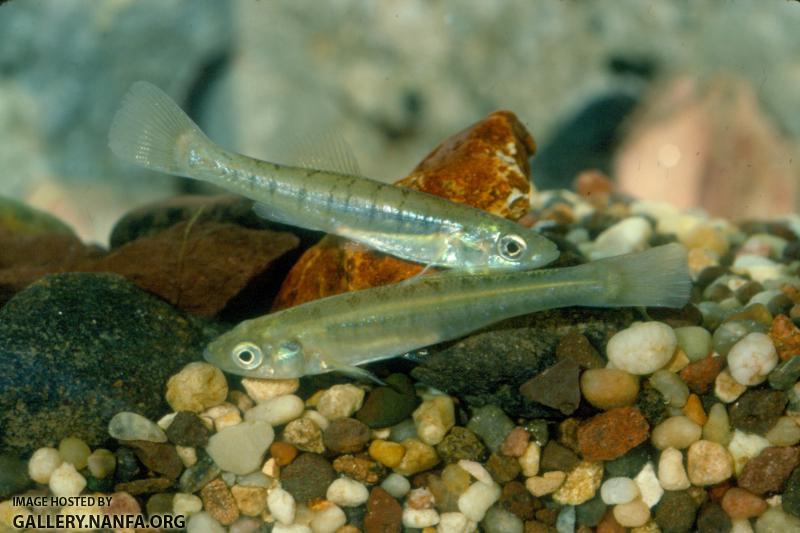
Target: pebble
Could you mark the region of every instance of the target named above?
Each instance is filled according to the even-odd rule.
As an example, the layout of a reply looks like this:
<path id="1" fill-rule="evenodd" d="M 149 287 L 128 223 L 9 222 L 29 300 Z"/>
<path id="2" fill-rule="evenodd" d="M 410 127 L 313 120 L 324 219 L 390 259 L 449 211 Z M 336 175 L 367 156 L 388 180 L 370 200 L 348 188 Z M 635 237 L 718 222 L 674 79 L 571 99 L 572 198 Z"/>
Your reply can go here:
<path id="1" fill-rule="evenodd" d="M 580 366 L 574 359 L 566 358 L 560 360 L 553 365 L 538 373 L 519 387 L 520 394 L 527 399 L 558 410 L 567 415 L 573 413 L 577 408 L 580 402 L 580 390 L 579 386 Z"/>
<path id="2" fill-rule="evenodd" d="M 381 465 L 364 454 L 355 455 L 345 454 L 336 458 L 333 463 L 333 467 L 336 472 L 342 473 L 360 482 L 370 485 L 377 483 L 386 473 L 386 469 Z"/>
<path id="3" fill-rule="evenodd" d="M 638 487 L 643 502 L 649 507 L 654 507 L 660 500 L 664 493 L 664 489 L 661 487 L 652 462 L 648 462 L 636 476 L 634 480 Z"/>
<path id="4" fill-rule="evenodd" d="M 654 447 L 660 450 L 672 447 L 678 449 L 688 448 L 691 444 L 699 440 L 702 435 L 702 428 L 696 423 L 686 416 L 681 415 L 668 418 L 653 429 L 651 436 L 651 441 Z"/>
<path id="5" fill-rule="evenodd" d="M 500 499 L 498 505 L 524 520 L 529 520 L 534 518 L 536 509 L 539 503 L 526 488 L 524 484 L 516 480 L 514 480 L 503 486 Z M 469 486 L 467 485 L 464 490 Z"/>
<path id="6" fill-rule="evenodd" d="M 765 330 L 764 326 L 752 320 L 736 320 L 732 321 L 727 321 L 720 325 L 714 332 L 712 339 L 714 351 L 724 357 L 726 357 L 733 346 L 740 340 L 750 333 L 755 332 L 762 332 Z"/>
<path id="7" fill-rule="evenodd" d="M 700 440 L 690 445 L 687 455 L 687 473 L 692 484 L 702 486 L 712 485 L 729 479 L 733 474 L 733 460 L 725 447 L 715 442 Z"/>
<path id="8" fill-rule="evenodd" d="M 521 427 L 517 427 L 508 434 L 501 447 L 500 452 L 504 455 L 511 457 L 521 457 L 526 451 L 528 447 L 530 439 L 530 435 L 527 430 Z"/>
<path id="9" fill-rule="evenodd" d="M 470 533 L 476 531 L 477 525 L 475 522 L 467 518 L 463 513 L 457 512 L 448 512 L 440 514 L 440 520 L 435 533 Z"/>
<path id="10" fill-rule="evenodd" d="M 707 423 L 708 417 L 702 405 L 702 401 L 698 395 L 693 393 L 688 396 L 687 401 L 681 410 L 683 414 L 702 427 Z"/>
<path id="11" fill-rule="evenodd" d="M 445 437 L 436 447 L 436 451 L 445 463 L 453 463 L 463 459 L 479 461 L 485 459 L 487 452 L 486 446 L 481 441 L 475 433 L 469 429 L 459 426 L 454 426 Z"/>
<path id="12" fill-rule="evenodd" d="M 669 491 L 677 491 L 689 488 L 691 484 L 689 480 L 684 466 L 682 453 L 677 449 L 670 447 L 662 451 L 659 458 L 658 469 L 658 479 L 662 488 Z"/>
<path id="13" fill-rule="evenodd" d="M 535 476 L 539 473 L 541 454 L 541 448 L 539 444 L 535 442 L 529 442 L 524 453 L 518 459 L 522 472 L 525 477 L 530 477 Z"/>
<path id="14" fill-rule="evenodd" d="M 705 394 L 710 390 L 712 385 L 723 368 L 725 363 L 725 358 L 712 354 L 705 358 L 687 365 L 679 374 L 681 378 L 692 391 L 697 394 Z"/>
<path id="15" fill-rule="evenodd" d="M 363 423 L 353 418 L 341 418 L 332 421 L 328 428 L 323 432 L 323 442 L 326 448 L 335 453 L 345 454 L 358 452 L 362 450 L 370 440 L 370 429 Z"/>
<path id="16" fill-rule="evenodd" d="M 460 468 L 471 475 L 475 479 L 488 485 L 493 484 L 493 479 L 489 471 L 478 462 L 466 460 L 462 460 L 457 464 Z"/>
<path id="17" fill-rule="evenodd" d="M 406 477 L 396 473 L 390 473 L 383 481 L 380 486 L 389 494 L 395 498 L 401 499 L 410 491 L 411 485 L 409 481 Z"/>
<path id="18" fill-rule="evenodd" d="M 316 407 L 318 412 L 330 421 L 340 418 L 346 418 L 351 416 L 362 407 L 364 401 L 365 393 L 364 389 L 351 384 L 337 384 L 324 391 L 319 398 Z"/>
<path id="19" fill-rule="evenodd" d="M 794 516 L 800 516 L 800 468 L 797 468 L 792 474 L 787 481 L 786 485 L 786 489 L 783 495 L 781 504 L 783 509 Z"/>
<path id="20" fill-rule="evenodd" d="M 555 441 L 549 441 L 542 450 L 540 462 L 540 468 L 545 471 L 552 470 L 557 470 L 568 471 L 575 467 L 580 461 L 577 455 L 571 450 Z"/>
<path id="21" fill-rule="evenodd" d="M 691 531 L 695 521 L 698 503 L 688 490 L 681 490 L 679 491 L 667 491 L 659 504 L 655 510 L 655 523 L 660 526 L 664 532 L 687 533 Z"/>
<path id="22" fill-rule="evenodd" d="M 86 480 L 76 469 L 71 463 L 64 462 L 52 471 L 49 478 L 48 485 L 52 494 L 56 496 L 75 496 L 79 495 L 86 485 Z"/>
<path id="23" fill-rule="evenodd" d="M 240 514 L 234 498 L 226 483 L 222 479 L 218 478 L 208 483 L 201 489 L 200 494 L 205 511 L 216 520 L 223 525 L 230 525 L 238 519 Z"/>
<path id="24" fill-rule="evenodd" d="M 482 523 L 485 533 L 523 533 L 524 529 L 523 521 L 518 517 L 509 511 L 496 504 L 488 510 Z"/>
<path id="25" fill-rule="evenodd" d="M 715 533 L 725 531 L 730 531 L 732 528 L 732 522 L 730 518 L 716 501 L 711 501 L 703 505 L 698 513 L 696 526 L 698 533 Z"/>
<path id="26" fill-rule="evenodd" d="M 303 400 L 297 396 L 292 394 L 288 394 L 274 397 L 259 403 L 243 414 L 245 421 L 261 421 L 273 426 L 278 426 L 286 424 L 291 421 L 297 419 L 303 414 L 305 407 Z"/>
<path id="27" fill-rule="evenodd" d="M 459 496 L 457 503 L 459 511 L 469 519 L 475 522 L 480 522 L 484 517 L 489 508 L 500 498 L 501 492 L 500 486 L 494 483 L 488 484 L 477 481 L 471 484 L 467 490 Z"/>
<path id="28" fill-rule="evenodd" d="M 766 434 L 783 414 L 788 401 L 788 396 L 784 391 L 762 390 L 747 390 L 731 408 L 729 413 L 731 425 L 737 429 L 761 435 Z"/>
<path id="29" fill-rule="evenodd" d="M 166 435 L 169 441 L 177 445 L 188 447 L 201 447 L 207 444 L 209 436 L 209 431 L 204 424 L 202 420 L 196 413 L 189 411 L 179 411 L 174 417 L 172 421 L 166 429 Z"/>
<path id="30" fill-rule="evenodd" d="M 223 470 L 237 474 L 242 475 L 257 471 L 261 466 L 264 455 L 274 439 L 274 431 L 270 425 L 261 421 L 245 421 L 238 425 L 225 428 L 212 436 L 209 440 L 206 450 L 216 464 Z"/>
<path id="31" fill-rule="evenodd" d="M 435 449 L 431 446 L 415 438 L 409 438 L 402 441 L 402 444 L 406 451 L 399 464 L 395 467 L 395 471 L 400 474 L 408 476 L 427 470 L 435 466 L 440 461 Z"/>
<path id="32" fill-rule="evenodd" d="M 677 346 L 677 341 L 673 328 L 661 322 L 652 321 L 638 323 L 617 333 L 607 343 L 607 355 L 610 362 L 617 368 L 636 375 L 643 375 L 650 374 L 663 367 L 669 362 L 673 355 Z"/>
<path id="33" fill-rule="evenodd" d="M 388 386 L 374 387 L 367 396 L 362 407 L 356 414 L 356 418 L 372 428 L 381 428 L 395 425 L 408 418 L 417 406 L 419 402 L 412 380 L 406 374 L 392 374 L 385 379 Z"/>
<path id="34" fill-rule="evenodd" d="M 550 471 L 544 473 L 540 476 L 529 477 L 525 483 L 526 489 L 532 494 L 537 497 L 541 497 L 553 493 L 561 487 L 566 479 L 566 473 L 562 471 Z"/>
<path id="35" fill-rule="evenodd" d="M 768 509 L 756 520 L 754 529 L 756 533 L 783 533 L 800 531 L 800 518 L 789 514 L 777 507 L 772 507 Z"/>
<path id="36" fill-rule="evenodd" d="M 564 482 L 553 495 L 553 499 L 558 503 L 565 505 L 578 505 L 587 501 L 593 497 L 599 488 L 602 481 L 603 473 L 603 464 L 599 462 L 593 462 L 583 461 L 571 471 L 568 473 Z"/>
<path id="37" fill-rule="evenodd" d="M 77 470 L 81 470 L 87 466 L 87 462 L 88 456 L 92 453 L 89 447 L 82 439 L 75 437 L 66 437 L 60 441 L 58 450 L 64 462 L 71 463 Z"/>
<path id="38" fill-rule="evenodd" d="M 230 489 L 239 510 L 243 515 L 250 516 L 259 516 L 263 513 L 267 506 L 267 488 L 258 486 L 246 486 L 238 484 L 234 484 Z"/>
<path id="39" fill-rule="evenodd" d="M 328 488 L 326 494 L 326 498 L 330 501 L 342 507 L 355 507 L 366 503 L 369 497 L 369 493 L 366 487 L 361 483 L 347 477 L 342 477 L 335 480 Z"/>
<path id="40" fill-rule="evenodd" d="M 212 458 L 207 455 L 198 460 L 196 464 L 186 469 L 181 476 L 179 480 L 179 487 L 182 492 L 193 493 L 199 490 L 212 479 L 220 474 L 220 467 L 216 465 Z"/>
<path id="41" fill-rule="evenodd" d="M 241 378 L 241 383 L 249 397 L 259 403 L 269 400 L 276 397 L 295 393 L 299 387 L 299 379 L 296 378 L 286 379 Z"/>
<path id="42" fill-rule="evenodd" d="M 750 386 L 759 384 L 766 380 L 767 376 L 775 367 L 779 360 L 777 353 L 770 337 L 762 333 L 750 333 L 735 344 L 727 355 L 728 367 L 732 377 L 740 384 Z"/>
<path id="43" fill-rule="evenodd" d="M 782 416 L 777 421 L 773 427 L 767 432 L 765 436 L 770 443 L 776 446 L 793 446 L 800 442 L 800 427 L 792 417 Z"/>
<path id="44" fill-rule="evenodd" d="M 55 470 L 62 464 L 63 460 L 58 450 L 51 447 L 43 447 L 36 450 L 32 455 L 28 462 L 28 474 L 33 481 L 42 484 L 48 484 L 51 474 Z"/>
<path id="45" fill-rule="evenodd" d="M 733 402 L 747 390 L 746 386 L 740 383 L 733 378 L 728 369 L 723 369 L 717 376 L 715 380 L 715 385 L 714 392 L 718 399 L 725 403 L 729 403 Z"/>
<path id="46" fill-rule="evenodd" d="M 587 461 L 593 461 L 610 460 L 621 456 L 647 439 L 649 426 L 639 409 L 635 407 L 621 407 L 614 408 L 595 416 L 581 424 L 577 434 L 578 444 L 581 453 Z"/>
<path id="47" fill-rule="evenodd" d="M 519 475 L 521 468 L 518 459 L 495 453 L 492 453 L 486 463 L 486 467 L 494 480 L 502 485 L 514 479 Z"/>
<path id="48" fill-rule="evenodd" d="M 624 477 L 612 477 L 604 481 L 600 488 L 600 493 L 602 501 L 608 505 L 613 505 L 631 502 L 640 495 L 638 485 L 632 479 Z"/>
<path id="49" fill-rule="evenodd" d="M 282 436 L 287 442 L 302 451 L 317 453 L 323 453 L 325 449 L 322 430 L 311 418 L 304 417 L 293 420 L 286 425 L 283 431 Z"/>
<path id="50" fill-rule="evenodd" d="M 721 505 L 724 511 L 734 520 L 752 518 L 759 516 L 768 508 L 767 504 L 763 499 L 744 489 L 737 487 L 731 487 L 722 498 Z"/>
<path id="51" fill-rule="evenodd" d="M 170 479 L 177 479 L 183 470 L 183 465 L 173 445 L 166 443 L 156 443 L 144 441 L 130 441 L 126 443 L 126 446 L 133 448 L 138 459 L 152 472 L 162 474 Z"/>
<path id="52" fill-rule="evenodd" d="M 200 512 L 202 509 L 202 500 L 197 495 L 178 492 L 173 496 L 173 514 L 187 516 Z"/>
<path id="53" fill-rule="evenodd" d="M 769 280 L 781 277 L 784 273 L 784 266 L 768 258 L 756 255 L 748 254 L 738 255 L 731 266 L 731 270 L 736 273 L 749 275 L 752 280 L 763 283 Z"/>
<path id="54" fill-rule="evenodd" d="M 435 445 L 440 443 L 444 438 L 447 433 L 455 424 L 454 402 L 450 396 L 441 395 L 422 402 L 413 413 L 412 417 L 416 426 L 417 434 L 422 441 L 430 445 Z"/>
<path id="55" fill-rule="evenodd" d="M 778 364 L 768 376 L 769 386 L 775 389 L 787 390 L 793 387 L 800 377 L 800 357 L 791 357 Z"/>
<path id="56" fill-rule="evenodd" d="M 327 490 L 337 476 L 330 463 L 320 455 L 306 452 L 298 455 L 296 459 L 281 471 L 281 486 L 286 490 L 291 493 L 297 502 L 305 502 L 318 498 L 325 498 Z"/>
<path id="57" fill-rule="evenodd" d="M 770 446 L 770 442 L 762 436 L 738 430 L 734 430 L 732 437 L 727 447 L 734 461 L 735 473 L 740 474 L 745 465 L 749 460 L 758 455 L 761 451 Z"/>
<path id="58" fill-rule="evenodd" d="M 342 530 L 347 522 L 347 516 L 341 508 L 327 501 L 326 504 L 313 510 L 313 517 L 309 525 L 313 533 L 344 533 Z M 356 529 L 354 533 L 357 533 L 361 530 Z"/>
<path id="59" fill-rule="evenodd" d="M 623 370 L 611 368 L 599 368 L 584 371 L 580 379 L 580 389 L 583 396 L 591 405 L 604 410 L 631 405 L 633 405 L 639 392 L 639 382 L 638 378 Z"/>
<path id="60" fill-rule="evenodd" d="M 168 440 L 165 432 L 154 422 L 136 413 L 130 412 L 120 412 L 113 416 L 108 425 L 108 432 L 111 437 L 123 441 L 131 441 L 135 440 L 155 442 L 165 442 Z"/>
<path id="61" fill-rule="evenodd" d="M 747 462 L 738 477 L 738 485 L 742 488 L 746 489 L 755 494 L 762 495 L 769 492 L 780 492 L 794 469 L 800 464 L 800 449 L 788 447 L 766 447 L 758 455 Z"/>
<path id="62" fill-rule="evenodd" d="M 280 487 L 276 487 L 269 491 L 266 501 L 269 511 L 277 521 L 285 525 L 289 525 L 294 522 L 296 509 L 296 503 L 294 497 L 288 492 Z"/>
<path id="63" fill-rule="evenodd" d="M 630 528 L 639 527 L 645 525 L 650 518 L 650 508 L 642 501 L 638 499 L 627 503 L 615 505 L 613 509 L 613 515 L 615 519 L 621 526 Z"/>
<path id="64" fill-rule="evenodd" d="M 486 405 L 475 409 L 467 425 L 468 429 L 481 438 L 488 448 L 493 452 L 499 451 L 506 437 L 516 426 L 500 407 L 493 405 Z"/>
<path id="65" fill-rule="evenodd" d="M 585 335 L 578 333 L 577 331 L 571 330 L 560 339 L 556 349 L 556 358 L 560 360 L 568 358 L 574 360 L 583 369 L 598 369 L 605 366 L 605 361 L 590 342 Z"/>
<path id="66" fill-rule="evenodd" d="M 223 372 L 214 366 L 203 362 L 193 362 L 188 364 L 179 372 L 171 377 L 167 382 L 166 399 L 174 411 L 191 411 L 198 413 L 223 402 L 228 394 L 228 387 Z"/>
<path id="67" fill-rule="evenodd" d="M 186 523 L 187 533 L 225 533 L 227 529 L 223 526 L 208 513 L 206 512 L 198 512 L 191 516 Z"/>
<path id="68" fill-rule="evenodd" d="M 396 532 L 401 531 L 403 510 L 395 498 L 382 488 L 378 487 L 373 487 L 369 495 L 366 514 L 364 518 L 364 531 L 369 533 Z"/>
<path id="69" fill-rule="evenodd" d="M 313 533 L 312 529 L 308 526 L 303 524 L 294 524 L 286 526 L 281 524 L 275 524 L 272 529 L 270 533 Z"/>
<path id="70" fill-rule="evenodd" d="M 328 419 L 321 415 L 318 411 L 314 410 L 307 410 L 303 413 L 302 418 L 306 418 L 312 421 L 323 431 L 327 428 L 330 423 Z"/>
<path id="71" fill-rule="evenodd" d="M 227 427 L 238 425 L 242 420 L 241 413 L 235 405 L 227 402 L 224 402 L 216 406 L 212 407 L 201 413 L 201 420 L 208 419 L 213 420 L 213 427 L 217 432 Z"/>
<path id="72" fill-rule="evenodd" d="M 371 457 L 388 468 L 395 468 L 401 463 L 402 459 L 406 452 L 405 448 L 401 444 L 380 439 L 375 439 L 370 444 L 368 452 Z"/>
<path id="73" fill-rule="evenodd" d="M 278 466 L 285 466 L 292 462 L 298 453 L 298 448 L 288 442 L 276 441 L 278 442 L 273 442 L 269 449 L 270 456 L 274 458 Z M 284 438 L 285 436 L 285 428 L 284 430 Z"/>
<path id="74" fill-rule="evenodd" d="M 684 326 L 686 327 L 675 328 L 674 331 L 678 345 L 683 351 L 691 362 L 696 362 L 705 358 L 711 353 L 712 345 L 712 337 L 708 330 L 699 326 Z"/>
<path id="75" fill-rule="evenodd" d="M 664 396 L 670 406 L 679 408 L 684 406 L 690 393 L 687 384 L 675 373 L 665 370 L 658 370 L 649 377 L 649 383 Z"/>
<path id="76" fill-rule="evenodd" d="M 773 342 L 780 359 L 785 360 L 791 358 L 800 353 L 800 329 L 793 323 L 791 319 L 784 315 L 779 315 L 774 318 L 769 331 L 769 335 Z"/>
<path id="77" fill-rule="evenodd" d="M 405 527 L 418 529 L 435 526 L 439 521 L 439 513 L 434 509 L 415 509 L 407 507 L 402 510 L 402 523 Z"/>
<path id="78" fill-rule="evenodd" d="M 647 248 L 648 242 L 653 232 L 651 225 L 645 218 L 634 216 L 621 220 L 600 233 L 594 241 L 588 253 L 590 261 L 643 250 Z"/>

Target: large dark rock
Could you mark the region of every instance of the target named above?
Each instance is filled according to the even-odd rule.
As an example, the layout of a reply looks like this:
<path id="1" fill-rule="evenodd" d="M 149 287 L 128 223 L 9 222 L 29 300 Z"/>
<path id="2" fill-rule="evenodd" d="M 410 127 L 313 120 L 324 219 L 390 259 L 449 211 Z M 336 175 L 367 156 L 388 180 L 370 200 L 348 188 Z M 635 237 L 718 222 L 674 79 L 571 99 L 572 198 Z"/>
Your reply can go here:
<path id="1" fill-rule="evenodd" d="M 40 446 L 56 444 L 63 436 L 76 435 L 95 447 L 107 439 L 106 427 L 110 418 L 119 411 L 133 411 L 154 419 L 168 409 L 162 396 L 166 380 L 188 362 L 198 359 L 205 344 L 220 331 L 215 326 L 176 310 L 161 300 L 138 289 L 130 282 L 115 274 L 71 273 L 46 276 L 12 298 L 0 311 L 0 452 L 27 453 Z"/>

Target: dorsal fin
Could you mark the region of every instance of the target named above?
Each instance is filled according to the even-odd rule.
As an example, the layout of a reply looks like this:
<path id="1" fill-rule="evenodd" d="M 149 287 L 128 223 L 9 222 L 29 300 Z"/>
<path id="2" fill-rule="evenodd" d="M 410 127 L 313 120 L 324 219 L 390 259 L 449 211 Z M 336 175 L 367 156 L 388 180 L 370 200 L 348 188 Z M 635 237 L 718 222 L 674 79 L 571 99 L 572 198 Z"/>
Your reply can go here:
<path id="1" fill-rule="evenodd" d="M 279 144 L 283 147 L 276 160 L 286 165 L 319 170 L 348 175 L 361 175 L 358 162 L 349 144 L 339 133 L 332 130 L 327 130 L 322 132 L 299 136 L 288 135 L 281 140 Z"/>

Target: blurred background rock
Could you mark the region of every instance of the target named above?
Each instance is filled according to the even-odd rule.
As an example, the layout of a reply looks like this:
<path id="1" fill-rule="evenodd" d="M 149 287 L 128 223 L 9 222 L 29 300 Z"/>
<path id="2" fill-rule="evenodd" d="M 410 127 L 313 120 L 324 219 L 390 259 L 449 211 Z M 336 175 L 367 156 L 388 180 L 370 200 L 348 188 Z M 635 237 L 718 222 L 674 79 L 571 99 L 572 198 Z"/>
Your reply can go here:
<path id="1" fill-rule="evenodd" d="M 800 132 L 800 31 L 800 3 L 782 0 L 670 1 L 598 0 L 591 2 L 547 0 L 395 0 L 391 2 L 288 0 L 104 0 L 14 0 L 0 5 L 0 194 L 19 198 L 67 220 L 83 237 L 104 243 L 114 219 L 133 206 L 179 192 L 197 191 L 198 183 L 143 171 L 115 160 L 106 147 L 107 126 L 130 83 L 143 78 L 160 86 L 176 98 L 217 142 L 250 155 L 280 160 L 285 139 L 322 129 L 340 131 L 352 144 L 365 174 L 388 181 L 403 177 L 440 140 L 499 108 L 514 110 L 538 141 L 540 149 L 533 161 L 534 180 L 539 188 L 569 187 L 578 171 L 594 167 L 612 175 L 633 195 L 704 208 L 723 216 L 766 216 L 795 210 L 798 178 L 797 137 Z"/>

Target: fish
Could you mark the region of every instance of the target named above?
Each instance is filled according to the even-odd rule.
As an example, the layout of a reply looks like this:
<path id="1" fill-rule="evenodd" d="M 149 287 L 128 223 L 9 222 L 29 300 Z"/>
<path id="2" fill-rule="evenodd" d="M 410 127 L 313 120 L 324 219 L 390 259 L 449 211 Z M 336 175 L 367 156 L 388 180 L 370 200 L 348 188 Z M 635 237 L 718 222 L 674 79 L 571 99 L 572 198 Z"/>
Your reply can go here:
<path id="1" fill-rule="evenodd" d="M 577 266 L 523 271 L 476 273 L 448 271 L 422 277 L 411 283 L 404 282 L 330 296 L 242 322 L 209 343 L 204 352 L 204 359 L 227 373 L 256 378 L 294 378 L 334 371 L 379 382 L 377 378 L 359 365 L 397 356 L 445 341 L 456 339 L 501 320 L 542 310 L 573 306 L 604 307 L 681 307 L 688 301 L 691 288 L 686 249 L 681 244 L 673 243 L 643 251 L 599 260 Z"/>
<path id="2" fill-rule="evenodd" d="M 109 147 L 117 157 L 149 169 L 205 181 L 254 200 L 256 214 L 278 222 L 342 236 L 369 248 L 430 267 L 439 267 L 477 271 L 530 269 L 543 266 L 558 258 L 559 250 L 555 244 L 534 230 L 483 210 L 419 191 L 395 186 L 361 176 L 351 151 L 343 141 L 335 140 L 309 154 L 296 166 L 264 161 L 229 151 L 212 142 L 167 94 L 149 82 L 136 82 L 131 86 L 113 120 L 109 132 Z M 310 164 L 324 161 L 334 169 L 309 168 Z"/>

